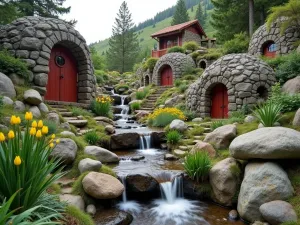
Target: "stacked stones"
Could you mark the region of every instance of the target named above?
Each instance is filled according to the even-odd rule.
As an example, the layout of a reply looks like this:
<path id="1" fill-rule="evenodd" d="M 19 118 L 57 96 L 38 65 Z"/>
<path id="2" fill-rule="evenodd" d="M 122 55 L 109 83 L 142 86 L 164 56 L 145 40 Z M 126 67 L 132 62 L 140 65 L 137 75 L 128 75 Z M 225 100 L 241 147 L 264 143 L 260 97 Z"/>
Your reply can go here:
<path id="1" fill-rule="evenodd" d="M 188 30 L 185 30 L 182 40 L 183 43 L 187 42 L 194 41 L 200 45 L 201 45 L 201 36 L 199 34 L 192 32 Z"/>
<path id="2" fill-rule="evenodd" d="M 79 32 L 74 29 L 71 25 L 59 19 L 36 17 L 24 17 L 16 20 L 10 24 L 0 28 L 0 46 L 6 49 L 14 56 L 20 58 L 27 63 L 32 73 L 28 81 L 34 83 L 33 88 L 40 92 L 40 93 L 45 96 L 48 79 L 50 54 L 54 45 L 59 44 L 68 48 L 76 59 L 78 66 L 78 100 L 82 103 L 87 103 L 94 97 L 95 93 L 96 80 L 93 74 L 93 66 L 90 57 L 89 49 L 85 40 Z"/>
<path id="3" fill-rule="evenodd" d="M 247 54 L 230 54 L 221 58 L 208 67 L 200 78 L 188 88 L 186 104 L 187 108 L 199 114 L 203 117 L 210 116 L 211 98 L 211 92 L 214 86 L 219 83 L 224 84 L 227 88 L 229 104 L 228 109 L 229 109 L 229 113 L 240 109 L 246 104 L 250 106 L 250 107 L 256 104 L 261 97 L 257 90 L 261 87 L 268 92 L 270 91 L 271 87 L 276 81 L 274 71 L 264 62 L 258 58 Z"/>
<path id="4" fill-rule="evenodd" d="M 297 41 L 300 40 L 300 34 L 295 26 L 289 27 L 281 36 L 280 31 L 280 27 L 278 22 L 272 24 L 271 28 L 268 31 L 266 24 L 263 25 L 259 28 L 256 31 L 253 35 L 249 46 L 249 54 L 257 56 L 259 56 L 263 54 L 263 50 L 264 44 L 268 43 L 268 42 L 272 41 L 276 44 L 277 50 L 276 54 L 279 55 L 287 54 L 296 49 L 297 47 L 293 44 Z"/>
<path id="5" fill-rule="evenodd" d="M 173 80 L 178 79 L 180 78 L 187 68 L 195 68 L 196 66 L 191 56 L 186 55 L 182 53 L 170 53 L 161 57 L 156 64 L 153 71 L 153 75 L 152 82 L 157 85 L 162 85 L 160 84 L 161 80 L 161 73 L 165 66 L 169 66 L 172 68 L 173 76 Z"/>

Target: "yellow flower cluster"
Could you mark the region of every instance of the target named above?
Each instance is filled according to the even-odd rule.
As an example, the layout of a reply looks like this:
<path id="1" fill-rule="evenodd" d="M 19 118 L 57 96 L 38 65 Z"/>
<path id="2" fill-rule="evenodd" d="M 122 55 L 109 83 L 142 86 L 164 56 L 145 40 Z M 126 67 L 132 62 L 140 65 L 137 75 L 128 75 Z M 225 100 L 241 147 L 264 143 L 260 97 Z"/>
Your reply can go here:
<path id="1" fill-rule="evenodd" d="M 21 123 L 21 121 L 20 117 L 15 117 L 17 116 L 13 115 L 10 120 L 11 125 L 17 125 Z"/>
<path id="2" fill-rule="evenodd" d="M 44 135 L 48 134 L 48 127 L 44 125 L 42 120 L 39 120 L 38 122 L 34 120 L 31 125 L 31 128 L 29 132 L 31 136 L 36 136 L 36 138 L 40 138 Z"/>
<path id="3" fill-rule="evenodd" d="M 103 97 L 98 97 L 96 98 L 96 102 L 101 103 L 112 103 L 114 99 L 109 97 L 110 96 L 101 96 Z"/>
<path id="4" fill-rule="evenodd" d="M 55 138 L 55 134 L 52 134 L 51 138 L 49 142 L 49 147 L 52 148 L 54 147 L 54 143 L 53 143 Z M 55 143 L 56 141 L 56 144 L 58 144 L 60 143 L 60 139 L 56 139 Z"/>
<path id="5" fill-rule="evenodd" d="M 178 119 L 184 120 L 186 119 L 184 113 L 180 110 L 176 108 L 158 108 L 160 109 L 156 109 L 153 113 L 148 116 L 148 119 L 153 119 L 153 120 L 157 118 L 159 115 L 164 114 L 168 114 L 173 115 L 177 117 L 178 117 Z"/>

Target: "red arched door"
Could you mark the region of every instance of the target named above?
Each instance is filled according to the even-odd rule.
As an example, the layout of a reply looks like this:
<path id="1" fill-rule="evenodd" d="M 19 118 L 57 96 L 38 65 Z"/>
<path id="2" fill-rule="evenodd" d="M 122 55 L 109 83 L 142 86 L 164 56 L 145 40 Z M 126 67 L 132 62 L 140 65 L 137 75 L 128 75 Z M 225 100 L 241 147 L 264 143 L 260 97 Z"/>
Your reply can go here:
<path id="1" fill-rule="evenodd" d="M 263 50 L 264 57 L 265 56 L 269 58 L 275 58 L 276 56 L 276 44 L 274 42 L 270 42 L 266 44 Z"/>
<path id="2" fill-rule="evenodd" d="M 76 61 L 71 52 L 66 48 L 62 46 L 54 46 L 51 52 L 51 55 L 49 63 L 49 72 L 48 77 L 47 92 L 45 96 L 45 100 L 63 101 L 68 102 L 77 102 L 77 66 Z"/>
<path id="3" fill-rule="evenodd" d="M 212 93 L 212 98 L 211 117 L 214 118 L 228 118 L 228 95 L 226 86 L 222 84 L 218 84 L 213 88 Z"/>
<path id="4" fill-rule="evenodd" d="M 172 86 L 173 84 L 173 75 L 172 68 L 169 66 L 167 66 L 162 70 L 161 75 L 161 86 Z"/>

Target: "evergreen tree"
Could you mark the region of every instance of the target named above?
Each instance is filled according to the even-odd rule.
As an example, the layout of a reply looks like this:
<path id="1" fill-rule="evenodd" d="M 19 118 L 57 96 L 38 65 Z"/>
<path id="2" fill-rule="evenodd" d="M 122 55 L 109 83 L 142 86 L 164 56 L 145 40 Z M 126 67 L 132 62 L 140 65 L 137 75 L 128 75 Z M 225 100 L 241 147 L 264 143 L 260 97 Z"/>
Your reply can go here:
<path id="1" fill-rule="evenodd" d="M 176 8 L 172 21 L 171 25 L 174 25 L 183 23 L 189 21 L 189 17 L 186 6 L 184 0 L 178 0 L 177 3 Z"/>
<path id="2" fill-rule="evenodd" d="M 205 19 L 206 19 L 202 8 L 201 1 L 198 5 L 196 12 L 195 19 L 199 21 L 199 22 L 203 27 L 205 24 Z"/>
<path id="3" fill-rule="evenodd" d="M 138 54 L 139 50 L 139 45 L 138 41 L 137 36 L 132 29 L 134 25 L 132 21 L 131 14 L 129 10 L 125 1 L 124 1 L 121 6 L 114 25 L 112 30 L 113 34 L 109 41 L 109 49 L 107 53 L 107 61 L 109 69 L 118 71 L 122 73 L 133 70 L 132 69 Z"/>
<path id="4" fill-rule="evenodd" d="M 191 10 L 191 12 L 194 12 L 194 7 L 192 5 Z"/>
<path id="5" fill-rule="evenodd" d="M 19 16 L 20 16 L 20 14 L 17 10 L 17 9 L 11 1 L 4 0 L 0 0 L 0 25 L 8 24 L 9 23 L 15 19 Z"/>

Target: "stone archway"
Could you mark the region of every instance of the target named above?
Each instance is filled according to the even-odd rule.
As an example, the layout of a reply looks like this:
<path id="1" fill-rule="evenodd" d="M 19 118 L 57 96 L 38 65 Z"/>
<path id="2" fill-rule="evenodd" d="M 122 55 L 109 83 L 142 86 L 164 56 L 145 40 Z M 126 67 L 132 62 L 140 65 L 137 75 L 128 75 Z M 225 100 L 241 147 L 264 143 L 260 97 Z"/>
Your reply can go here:
<path id="1" fill-rule="evenodd" d="M 265 42 L 264 42 L 261 48 L 261 55 L 262 55 L 269 58 L 274 58 L 276 57 L 277 47 L 276 43 L 274 41 L 270 40 L 269 40 Z"/>
<path id="2" fill-rule="evenodd" d="M 149 75 L 146 75 L 145 78 L 145 86 L 148 86 L 150 83 L 150 79 Z"/>
<path id="3" fill-rule="evenodd" d="M 198 66 L 198 67 L 203 69 L 204 70 L 208 67 L 208 63 L 207 60 L 203 59 L 199 61 Z"/>

